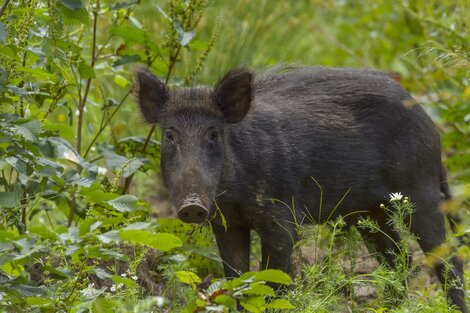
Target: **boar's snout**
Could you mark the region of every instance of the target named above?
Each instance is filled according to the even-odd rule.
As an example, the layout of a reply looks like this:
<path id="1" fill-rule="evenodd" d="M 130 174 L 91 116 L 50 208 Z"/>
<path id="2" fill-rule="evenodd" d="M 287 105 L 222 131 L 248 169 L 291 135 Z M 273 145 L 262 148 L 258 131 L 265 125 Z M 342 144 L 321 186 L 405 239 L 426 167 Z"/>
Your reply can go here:
<path id="1" fill-rule="evenodd" d="M 201 223 L 205 221 L 209 215 L 209 211 L 203 203 L 199 195 L 195 194 L 191 194 L 186 197 L 182 205 L 179 209 L 177 213 L 179 219 L 186 223 Z"/>

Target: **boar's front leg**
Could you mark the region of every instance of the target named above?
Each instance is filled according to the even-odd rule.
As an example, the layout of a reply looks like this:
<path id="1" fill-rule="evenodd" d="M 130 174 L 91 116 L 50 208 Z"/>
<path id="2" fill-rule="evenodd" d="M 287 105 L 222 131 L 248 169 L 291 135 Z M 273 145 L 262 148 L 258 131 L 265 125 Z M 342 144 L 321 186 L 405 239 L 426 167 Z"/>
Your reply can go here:
<path id="1" fill-rule="evenodd" d="M 222 226 L 212 223 L 212 228 L 223 263 L 224 271 L 226 278 L 232 278 L 240 276 L 243 273 L 249 271 L 250 236 L 250 229 L 246 227 L 236 225 L 230 226 L 226 229 Z"/>
<path id="2" fill-rule="evenodd" d="M 272 221 L 274 222 L 264 224 L 258 231 L 261 238 L 262 250 L 262 254 L 261 269 L 279 269 L 291 275 L 292 261 L 292 254 L 294 245 L 298 240 L 298 236 L 294 224 L 288 221 Z"/>

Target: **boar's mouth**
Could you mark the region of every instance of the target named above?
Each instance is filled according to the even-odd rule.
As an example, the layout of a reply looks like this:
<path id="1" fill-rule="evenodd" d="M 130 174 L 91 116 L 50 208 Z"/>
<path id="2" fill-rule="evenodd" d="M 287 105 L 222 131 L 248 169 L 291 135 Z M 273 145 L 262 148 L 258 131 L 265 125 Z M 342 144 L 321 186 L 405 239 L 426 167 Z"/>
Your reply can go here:
<path id="1" fill-rule="evenodd" d="M 209 214 L 209 210 L 207 205 L 201 196 L 197 194 L 193 193 L 187 195 L 183 201 L 183 203 L 177 211 L 177 215 L 179 219 L 186 223 L 197 223 L 199 224 L 204 222 L 207 218 Z"/>

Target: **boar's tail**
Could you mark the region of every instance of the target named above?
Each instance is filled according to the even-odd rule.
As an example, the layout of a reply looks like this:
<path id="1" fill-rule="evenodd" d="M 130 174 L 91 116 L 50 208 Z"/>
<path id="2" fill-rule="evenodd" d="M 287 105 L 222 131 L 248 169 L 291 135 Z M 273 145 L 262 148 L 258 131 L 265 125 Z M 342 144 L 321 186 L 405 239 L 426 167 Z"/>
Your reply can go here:
<path id="1" fill-rule="evenodd" d="M 442 165 L 441 175 L 440 180 L 441 198 L 444 200 L 448 200 L 452 198 L 452 197 L 449 186 L 447 180 L 447 175 L 445 167 Z M 453 232 L 456 233 L 458 232 L 458 225 L 462 225 L 462 218 L 455 212 L 447 212 L 446 215 L 450 225 Z M 461 244 L 464 244 L 465 238 L 463 238 L 468 236 L 459 236 L 459 240 Z"/>

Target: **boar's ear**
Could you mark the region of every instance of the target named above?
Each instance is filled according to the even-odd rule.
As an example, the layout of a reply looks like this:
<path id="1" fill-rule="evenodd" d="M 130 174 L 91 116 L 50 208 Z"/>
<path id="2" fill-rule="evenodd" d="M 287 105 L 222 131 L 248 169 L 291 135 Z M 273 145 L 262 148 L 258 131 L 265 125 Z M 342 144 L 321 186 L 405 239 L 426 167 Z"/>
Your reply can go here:
<path id="1" fill-rule="evenodd" d="M 216 104 L 221 110 L 225 120 L 229 123 L 236 123 L 241 121 L 249 111 L 251 104 L 253 91 L 252 88 L 252 83 L 253 75 L 249 70 L 243 69 L 230 70 L 222 79 L 220 79 L 215 88 L 215 98 Z"/>
<path id="2" fill-rule="evenodd" d="M 138 85 L 137 87 L 136 94 L 142 115 L 148 123 L 158 123 L 160 120 L 160 116 L 169 98 L 169 93 L 167 88 L 164 83 L 153 74 L 147 68 L 141 68 L 136 71 L 136 77 Z"/>

